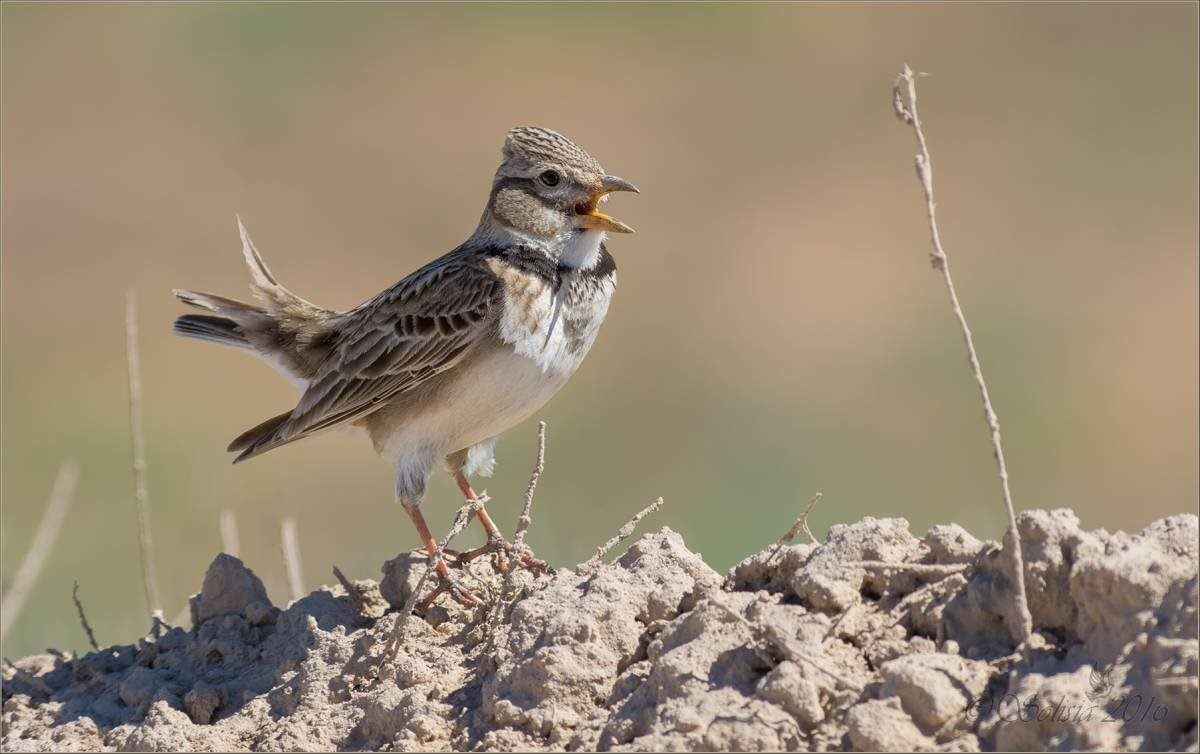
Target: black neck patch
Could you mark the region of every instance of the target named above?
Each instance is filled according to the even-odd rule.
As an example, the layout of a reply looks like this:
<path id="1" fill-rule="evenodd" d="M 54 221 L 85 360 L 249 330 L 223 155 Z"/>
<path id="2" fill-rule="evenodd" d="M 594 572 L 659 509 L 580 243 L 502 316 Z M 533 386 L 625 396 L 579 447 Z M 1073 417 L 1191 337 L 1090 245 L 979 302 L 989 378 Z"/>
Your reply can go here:
<path id="1" fill-rule="evenodd" d="M 486 258 L 497 258 L 514 268 L 524 273 L 536 276 L 550 284 L 557 291 L 565 278 L 572 274 L 578 279 L 591 280 L 609 277 L 617 271 L 615 260 L 607 250 L 605 245 L 601 244 L 597 260 L 590 268 L 578 270 L 557 263 L 541 251 L 526 245 L 516 245 L 507 247 L 491 246 L 485 252 Z"/>
<path id="2" fill-rule="evenodd" d="M 524 273 L 537 276 L 557 288 L 561 281 L 562 271 L 545 253 L 525 245 L 516 245 L 507 247 L 492 247 L 487 250 L 486 254 L 488 258 L 497 258 L 514 268 Z"/>

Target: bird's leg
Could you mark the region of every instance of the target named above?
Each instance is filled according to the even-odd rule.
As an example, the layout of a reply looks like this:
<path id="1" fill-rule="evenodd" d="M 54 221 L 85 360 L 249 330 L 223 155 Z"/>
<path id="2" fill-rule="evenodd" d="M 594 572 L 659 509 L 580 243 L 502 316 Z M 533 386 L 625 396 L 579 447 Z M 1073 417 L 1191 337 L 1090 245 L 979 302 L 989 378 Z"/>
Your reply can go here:
<path id="1" fill-rule="evenodd" d="M 459 553 L 456 558 L 458 564 L 464 564 L 480 556 L 490 554 L 495 556 L 494 562 L 498 570 L 505 573 L 508 568 L 507 558 L 515 559 L 517 568 L 525 568 L 541 573 L 551 572 L 549 566 L 543 561 L 534 557 L 528 550 L 517 553 L 514 546 L 506 540 L 484 507 L 480 506 L 476 514 L 487 535 L 488 542 L 481 547 Z M 468 501 L 479 499 L 465 475 L 460 470 L 454 473 L 454 478 L 462 493 Z"/>
<path id="2" fill-rule="evenodd" d="M 480 600 L 466 590 L 450 572 L 437 542 L 432 535 L 418 505 L 405 502 L 403 506 L 416 528 L 428 554 L 436 558 L 435 567 L 438 579 L 438 586 L 418 604 L 417 611 L 423 614 L 441 593 L 445 592 L 462 605 L 469 608 L 481 604 Z"/>

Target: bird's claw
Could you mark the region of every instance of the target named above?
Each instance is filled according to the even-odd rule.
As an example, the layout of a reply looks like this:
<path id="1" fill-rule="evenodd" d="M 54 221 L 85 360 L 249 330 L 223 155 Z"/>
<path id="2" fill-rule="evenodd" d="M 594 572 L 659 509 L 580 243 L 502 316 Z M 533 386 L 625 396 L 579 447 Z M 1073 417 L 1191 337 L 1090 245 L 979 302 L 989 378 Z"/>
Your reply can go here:
<path id="1" fill-rule="evenodd" d="M 455 553 L 455 565 L 461 567 L 480 556 L 491 555 L 494 568 L 502 573 L 508 572 L 510 565 L 515 564 L 515 568 L 524 568 L 530 570 L 539 575 L 553 574 L 553 569 L 544 561 L 533 556 L 532 552 L 526 547 L 520 548 L 500 537 L 489 538 L 487 543 L 480 547 L 468 551 Z"/>
<path id="2" fill-rule="evenodd" d="M 424 615 L 440 595 L 445 593 L 462 606 L 469 609 L 483 604 L 481 600 L 465 588 L 454 575 L 450 573 L 444 561 L 438 563 L 437 574 L 438 584 L 431 593 L 419 602 L 416 608 L 417 613 Z"/>

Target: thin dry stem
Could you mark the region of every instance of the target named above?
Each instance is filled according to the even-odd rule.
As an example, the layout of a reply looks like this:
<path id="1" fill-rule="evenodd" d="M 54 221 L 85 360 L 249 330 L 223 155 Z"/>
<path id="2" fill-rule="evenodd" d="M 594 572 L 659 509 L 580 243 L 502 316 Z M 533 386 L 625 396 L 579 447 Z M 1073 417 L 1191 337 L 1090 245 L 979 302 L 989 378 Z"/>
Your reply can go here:
<path id="1" fill-rule="evenodd" d="M 73 495 L 81 472 L 76 461 L 69 459 L 60 464 L 47 504 L 28 551 L 21 563 L 11 586 L 0 602 L 0 638 L 7 634 L 10 627 L 16 622 L 58 536 L 73 499 Z"/>
<path id="2" fill-rule="evenodd" d="M 171 626 L 182 626 L 185 621 L 190 621 L 191 615 L 191 607 L 190 603 L 185 603 L 181 610 L 176 614 L 170 623 Z"/>
<path id="3" fill-rule="evenodd" d="M 802 530 L 813 544 L 819 544 L 819 540 L 814 535 L 808 525 L 808 517 L 823 497 L 822 492 L 817 492 L 812 496 L 802 514 L 797 518 L 792 526 L 777 542 L 765 563 L 769 564 L 781 551 L 784 545 L 791 542 Z"/>
<path id="4" fill-rule="evenodd" d="M 81 625 L 93 650 L 100 650 L 92 628 L 86 616 L 85 612 L 78 595 L 79 587 L 77 579 L 73 584 L 72 598 L 78 613 Z"/>
<path id="5" fill-rule="evenodd" d="M 232 509 L 223 509 L 219 515 L 219 526 L 223 552 L 231 556 L 238 557 L 240 548 L 236 515 Z"/>
<path id="6" fill-rule="evenodd" d="M 346 591 L 351 600 L 354 605 L 356 610 L 360 615 L 365 613 L 364 609 L 366 605 L 362 590 L 347 578 L 335 564 L 332 569 L 335 577 Z"/>
<path id="7" fill-rule="evenodd" d="M 305 595 L 303 583 L 297 524 L 293 517 L 287 517 L 282 521 L 281 530 L 281 549 L 287 578 L 293 601 L 301 599 Z"/>
<path id="8" fill-rule="evenodd" d="M 160 620 L 162 615 L 160 595 L 157 581 L 146 478 L 147 470 L 142 413 L 142 390 L 140 356 L 138 343 L 137 304 L 136 294 L 132 289 L 126 292 L 126 348 L 128 375 L 129 410 L 137 518 L 144 591 L 147 606 L 154 617 Z"/>
<path id="9" fill-rule="evenodd" d="M 916 169 L 924 193 L 932 246 L 931 264 L 942 273 L 954 315 L 959 325 L 967 349 L 970 366 L 980 392 L 1002 491 L 1002 498 L 1009 521 L 1008 529 L 1005 535 L 1005 546 L 1011 556 L 1011 574 L 1014 584 L 1017 625 L 1009 627 L 1014 639 L 1025 645 L 1033 635 L 1033 627 L 1026 594 L 1023 560 L 1005 458 L 1003 452 L 998 418 L 992 404 L 971 333 L 957 295 L 950 271 L 949 261 L 942 244 L 936 218 L 936 205 L 934 197 L 932 161 L 917 109 L 916 75 L 906 63 L 897 81 L 893 93 L 893 106 L 898 116 L 914 130 L 920 151 L 916 158 Z"/>
<path id="10" fill-rule="evenodd" d="M 660 509 L 664 503 L 663 497 L 659 497 L 652 503 L 638 513 L 624 525 L 620 529 L 617 534 L 598 548 L 596 554 L 580 568 L 583 571 L 595 569 L 602 563 L 604 557 L 621 541 L 631 536 L 642 519 Z"/>
<path id="11" fill-rule="evenodd" d="M 546 421 L 539 421 L 537 436 L 537 452 L 534 467 L 524 495 L 524 503 L 514 536 L 514 553 L 518 555 L 525 549 L 524 538 L 532 522 L 531 513 L 535 490 L 545 467 Z M 500 592 L 489 616 L 489 645 L 494 635 L 494 629 L 499 623 L 504 610 L 504 597 L 511 593 L 517 567 L 511 567 L 505 575 Z"/>
<path id="12" fill-rule="evenodd" d="M 351 597 L 353 598 L 357 591 L 353 585 L 335 564 L 332 567 L 333 574 L 338 581 Z"/>
<path id="13" fill-rule="evenodd" d="M 544 470 L 545 461 L 546 421 L 539 421 L 537 435 L 537 452 L 535 465 L 525 492 L 523 507 L 514 536 L 514 544 L 518 550 L 523 547 L 525 535 L 531 524 L 531 512 L 534 495 L 540 477 Z"/>

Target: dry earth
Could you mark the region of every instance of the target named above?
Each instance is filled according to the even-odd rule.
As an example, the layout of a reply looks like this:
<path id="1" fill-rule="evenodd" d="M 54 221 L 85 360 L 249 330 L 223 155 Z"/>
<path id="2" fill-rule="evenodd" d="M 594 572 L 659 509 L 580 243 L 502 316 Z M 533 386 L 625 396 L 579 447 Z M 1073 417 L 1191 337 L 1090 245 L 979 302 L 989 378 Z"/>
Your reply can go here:
<path id="1" fill-rule="evenodd" d="M 217 556 L 192 604 L 194 626 L 76 657 L 54 652 L 6 664 L 3 675 L 3 750 L 10 751 L 93 750 L 625 750 L 984 749 L 1197 749 L 1197 516 L 1163 518 L 1138 534 L 1084 531 L 1071 510 L 1024 512 L 1020 522 L 1038 642 L 1027 658 L 1017 654 L 1005 625 L 1010 590 L 997 544 L 979 541 L 956 525 L 938 526 L 918 540 L 903 519 L 869 519 L 833 528 L 823 545 L 794 545 L 750 556 L 722 578 L 668 529 L 644 536 L 615 562 L 535 579 L 523 572 L 509 595 L 489 564 L 474 564 L 478 588 L 492 603 L 475 611 L 438 606 L 424 619 L 413 617 L 387 657 L 403 603 L 425 566 L 423 557 L 405 554 L 383 565 L 383 580 L 321 589 L 281 610 L 272 606 L 260 580 L 234 557 Z"/>

